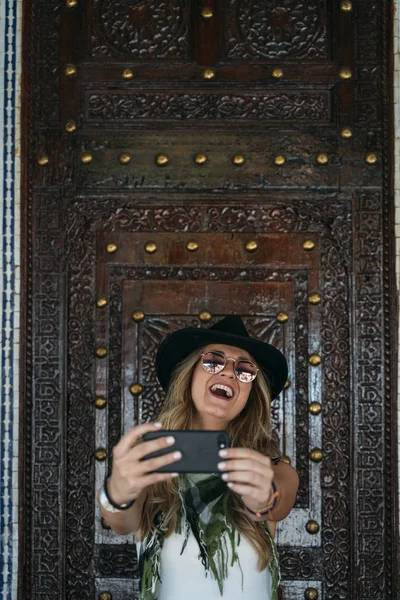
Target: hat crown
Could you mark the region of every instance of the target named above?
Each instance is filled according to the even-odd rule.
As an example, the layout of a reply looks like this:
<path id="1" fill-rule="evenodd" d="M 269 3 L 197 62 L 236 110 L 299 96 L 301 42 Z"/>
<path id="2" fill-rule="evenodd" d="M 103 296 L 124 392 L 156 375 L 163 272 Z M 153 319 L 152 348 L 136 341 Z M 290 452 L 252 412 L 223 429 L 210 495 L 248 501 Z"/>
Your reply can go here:
<path id="1" fill-rule="evenodd" d="M 210 327 L 209 326 L 209 330 L 219 331 L 233 335 L 243 336 L 244 337 L 249 338 L 248 332 L 240 316 L 234 315 L 229 315 Z"/>

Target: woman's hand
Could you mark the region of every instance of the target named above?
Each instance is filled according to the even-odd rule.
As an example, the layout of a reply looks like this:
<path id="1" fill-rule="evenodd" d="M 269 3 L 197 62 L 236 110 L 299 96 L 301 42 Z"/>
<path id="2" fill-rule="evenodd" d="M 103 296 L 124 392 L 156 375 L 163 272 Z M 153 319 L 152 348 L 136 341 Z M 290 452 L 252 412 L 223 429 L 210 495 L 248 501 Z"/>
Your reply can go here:
<path id="1" fill-rule="evenodd" d="M 151 473 L 151 471 L 180 460 L 181 452 L 172 452 L 160 457 L 142 460 L 147 455 L 153 452 L 173 445 L 175 441 L 173 436 L 164 437 L 136 444 L 145 433 L 159 430 L 162 425 L 149 423 L 134 427 L 125 435 L 113 449 L 113 465 L 112 474 L 108 483 L 108 493 L 115 504 L 124 505 L 137 498 L 144 489 L 153 484 L 169 480 L 178 474 L 174 473 Z"/>
<path id="2" fill-rule="evenodd" d="M 229 488 L 241 496 L 245 505 L 253 512 L 259 512 L 265 510 L 273 504 L 274 496 L 274 490 L 272 486 L 272 481 L 274 477 L 274 471 L 272 465 L 271 460 L 258 452 L 250 449 L 242 448 L 230 448 L 225 450 L 221 450 L 219 454 L 225 460 L 218 464 L 218 468 L 223 472 L 222 479 L 227 482 Z"/>

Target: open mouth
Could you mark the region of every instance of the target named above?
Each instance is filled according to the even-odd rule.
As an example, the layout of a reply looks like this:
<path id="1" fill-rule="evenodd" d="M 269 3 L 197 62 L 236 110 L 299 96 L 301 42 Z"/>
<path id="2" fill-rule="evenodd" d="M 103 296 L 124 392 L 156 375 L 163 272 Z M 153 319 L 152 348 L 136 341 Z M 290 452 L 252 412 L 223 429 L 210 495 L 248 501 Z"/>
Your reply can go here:
<path id="1" fill-rule="evenodd" d="M 229 400 L 233 397 L 234 393 L 234 392 L 231 387 L 220 383 L 215 383 L 217 384 L 212 385 L 210 389 L 210 392 L 215 396 L 221 399 L 228 400 Z"/>

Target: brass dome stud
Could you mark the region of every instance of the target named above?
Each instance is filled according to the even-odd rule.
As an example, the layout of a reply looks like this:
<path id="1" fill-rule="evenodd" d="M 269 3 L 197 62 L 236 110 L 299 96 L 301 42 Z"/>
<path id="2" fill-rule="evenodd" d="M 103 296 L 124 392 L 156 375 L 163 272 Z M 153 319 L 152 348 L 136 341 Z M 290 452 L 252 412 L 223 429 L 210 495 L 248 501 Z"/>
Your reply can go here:
<path id="1" fill-rule="evenodd" d="M 96 349 L 95 353 L 97 358 L 101 358 L 101 359 L 106 357 L 108 353 L 107 348 L 101 346 L 97 348 Z"/>
<path id="2" fill-rule="evenodd" d="M 208 322 L 211 320 L 212 316 L 210 312 L 206 311 L 202 311 L 199 315 L 199 317 L 200 321 L 204 322 Z"/>
<path id="3" fill-rule="evenodd" d="M 75 121 L 74 120 L 70 120 L 66 122 L 64 128 L 67 133 L 73 133 L 76 131 L 77 127 L 77 125 Z"/>
<path id="4" fill-rule="evenodd" d="M 128 68 L 127 68 L 122 71 L 122 77 L 125 81 L 129 81 L 133 79 L 134 77 L 134 73 L 132 69 Z"/>
<path id="5" fill-rule="evenodd" d="M 291 381 L 288 379 L 287 379 L 284 385 L 284 390 L 289 389 L 291 385 Z"/>
<path id="6" fill-rule="evenodd" d="M 313 354 L 309 357 L 308 361 L 311 366 L 315 367 L 320 365 L 322 360 L 320 355 L 318 354 Z"/>
<path id="7" fill-rule="evenodd" d="M 305 251 L 312 251 L 315 247 L 315 243 L 311 240 L 306 240 L 302 245 L 302 246 Z"/>
<path id="8" fill-rule="evenodd" d="M 340 135 L 342 139 L 346 140 L 351 138 L 353 134 L 351 129 L 347 127 L 346 128 L 342 128 Z"/>
<path id="9" fill-rule="evenodd" d="M 37 164 L 40 166 L 46 166 L 49 162 L 49 158 L 47 155 L 43 154 L 37 160 Z"/>
<path id="10" fill-rule="evenodd" d="M 321 298 L 320 294 L 316 293 L 313 293 L 308 296 L 308 300 L 309 304 L 313 305 L 317 305 L 321 303 Z"/>
<path id="11" fill-rule="evenodd" d="M 245 163 L 245 159 L 243 155 L 234 155 L 232 159 L 233 164 L 236 166 L 241 166 Z"/>
<path id="12" fill-rule="evenodd" d="M 105 408 L 107 404 L 107 400 L 103 397 L 97 397 L 95 400 L 95 407 L 98 409 L 103 409 Z"/>
<path id="13" fill-rule="evenodd" d="M 280 68 L 274 68 L 272 72 L 272 77 L 276 79 L 279 79 L 283 77 L 283 70 Z"/>
<path id="14" fill-rule="evenodd" d="M 353 7 L 351 1 L 342 1 L 340 7 L 343 12 L 351 12 Z"/>
<path id="15" fill-rule="evenodd" d="M 98 600 L 112 600 L 112 594 L 109 592 L 101 592 L 99 595 Z"/>
<path id="16" fill-rule="evenodd" d="M 345 67 L 341 69 L 339 73 L 339 77 L 344 80 L 348 80 L 352 78 L 352 72 L 350 68 Z"/>
<path id="17" fill-rule="evenodd" d="M 64 70 L 64 75 L 70 78 L 76 76 L 77 72 L 76 66 L 70 63 L 69 63 L 65 65 Z"/>
<path id="18" fill-rule="evenodd" d="M 89 164 L 92 162 L 93 158 L 93 157 L 92 153 L 86 151 L 81 153 L 80 159 L 83 164 Z"/>
<path id="19" fill-rule="evenodd" d="M 322 409 L 322 407 L 320 403 L 315 401 L 310 403 L 308 409 L 310 414 L 311 414 L 314 416 L 316 416 L 320 414 Z"/>
<path id="20" fill-rule="evenodd" d="M 370 165 L 371 165 L 375 164 L 378 160 L 378 158 L 376 154 L 374 153 L 369 153 L 365 158 L 365 162 Z"/>
<path id="21" fill-rule="evenodd" d="M 276 318 L 277 318 L 277 321 L 281 324 L 283 324 L 287 322 L 289 318 L 288 314 L 284 312 L 279 312 Z"/>
<path id="22" fill-rule="evenodd" d="M 96 301 L 96 306 L 99 308 L 104 308 L 106 305 L 107 307 L 108 302 L 107 298 L 103 296 L 100 296 Z"/>
<path id="23" fill-rule="evenodd" d="M 284 156 L 282 155 L 277 155 L 274 159 L 274 164 L 278 166 L 282 166 L 285 164 L 286 160 Z"/>
<path id="24" fill-rule="evenodd" d="M 119 159 L 120 164 L 125 165 L 129 164 L 131 160 L 131 156 L 129 153 L 125 152 L 124 152 L 120 154 Z"/>
<path id="25" fill-rule="evenodd" d="M 70 9 L 71 9 L 75 8 L 78 4 L 78 0 L 66 0 L 66 7 Z"/>
<path id="26" fill-rule="evenodd" d="M 203 19 L 208 20 L 212 18 L 213 16 L 213 12 L 211 8 L 210 7 L 206 7 L 202 9 L 201 14 L 201 15 Z"/>
<path id="27" fill-rule="evenodd" d="M 204 79 L 208 81 L 213 80 L 216 76 L 216 71 L 213 69 L 209 68 L 204 70 L 202 75 Z"/>
<path id="28" fill-rule="evenodd" d="M 169 159 L 167 155 L 163 154 L 160 154 L 156 156 L 156 162 L 157 166 L 163 167 L 169 164 Z"/>
<path id="29" fill-rule="evenodd" d="M 313 534 L 315 534 L 319 532 L 319 526 L 317 522 L 313 520 L 309 520 L 306 525 L 306 529 L 308 533 Z"/>
<path id="30" fill-rule="evenodd" d="M 251 253 L 255 252 L 258 248 L 258 245 L 256 241 L 255 240 L 251 240 L 246 243 L 245 248 L 247 252 Z"/>
<path id="31" fill-rule="evenodd" d="M 129 388 L 130 393 L 134 396 L 139 396 L 143 391 L 143 387 L 142 385 L 138 383 L 133 383 Z"/>
<path id="32" fill-rule="evenodd" d="M 325 153 L 321 153 L 317 155 L 316 160 L 319 165 L 326 165 L 328 162 L 328 155 Z"/>
<path id="33" fill-rule="evenodd" d="M 315 588 L 309 587 L 311 588 L 307 588 L 304 593 L 305 600 L 318 600 L 318 592 Z"/>
<path id="34" fill-rule="evenodd" d="M 145 244 L 145 252 L 149 254 L 152 254 L 156 252 L 157 248 L 157 246 L 155 242 L 150 241 Z"/>
<path id="35" fill-rule="evenodd" d="M 145 318 L 145 314 L 144 312 L 140 310 L 137 310 L 132 313 L 132 319 L 136 322 L 142 322 Z"/>
<path id="36" fill-rule="evenodd" d="M 198 153 L 200 154 L 196 154 L 194 158 L 194 162 L 198 165 L 202 165 L 206 163 L 207 161 L 208 160 L 206 155 L 204 154 Z"/>
<path id="37" fill-rule="evenodd" d="M 106 246 L 106 252 L 110 254 L 112 254 L 116 252 L 118 248 L 118 246 L 114 243 L 108 243 Z"/>
<path id="38" fill-rule="evenodd" d="M 199 246 L 199 244 L 195 241 L 189 241 L 186 246 L 187 250 L 191 252 L 194 252 L 198 250 Z"/>
<path id="39" fill-rule="evenodd" d="M 105 448 L 98 448 L 95 452 L 95 458 L 97 461 L 102 462 L 106 460 L 107 456 L 107 452 Z"/>
<path id="40" fill-rule="evenodd" d="M 323 459 L 323 453 L 321 449 L 319 448 L 313 448 L 309 453 L 309 457 L 311 461 L 317 463 L 322 461 Z"/>

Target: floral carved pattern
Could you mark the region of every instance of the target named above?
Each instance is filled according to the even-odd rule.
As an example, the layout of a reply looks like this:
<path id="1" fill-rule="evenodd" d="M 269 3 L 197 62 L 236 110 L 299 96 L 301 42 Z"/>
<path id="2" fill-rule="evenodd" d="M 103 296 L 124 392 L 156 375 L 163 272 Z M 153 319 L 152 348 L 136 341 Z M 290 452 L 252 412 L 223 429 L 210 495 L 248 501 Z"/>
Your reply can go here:
<path id="1" fill-rule="evenodd" d="M 302 121 L 323 122 L 327 124 L 330 120 L 330 96 L 328 92 L 280 92 L 271 91 L 267 92 L 247 94 L 221 94 L 211 93 L 207 94 L 181 93 L 170 94 L 166 93 L 126 94 L 91 92 L 86 95 L 86 114 L 89 120 L 134 120 L 139 119 L 174 120 L 192 120 L 205 119 L 209 120 L 244 119 L 248 120 L 289 121 L 297 122 Z"/>
<path id="2" fill-rule="evenodd" d="M 249 3 L 244 0 L 229 0 L 230 19 L 227 38 L 227 57 L 238 59 L 260 58 L 273 59 L 310 59 L 327 58 L 328 50 L 328 45 L 326 25 L 326 1 L 320 2 L 314 0 L 307 2 L 301 2 L 294 0 L 284 0 L 279 3 L 269 0 L 261 0 Z"/>
<path id="3" fill-rule="evenodd" d="M 95 0 L 94 5 L 98 22 L 92 34 L 92 56 L 107 56 L 120 55 L 143 59 L 168 58 L 182 58 L 187 57 L 188 49 L 188 32 L 184 17 L 185 11 L 187 11 L 186 0 L 174 0 L 155 2 L 144 0 L 133 2 L 129 0 L 117 0 L 111 3 L 105 0 Z"/>

